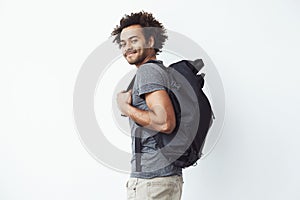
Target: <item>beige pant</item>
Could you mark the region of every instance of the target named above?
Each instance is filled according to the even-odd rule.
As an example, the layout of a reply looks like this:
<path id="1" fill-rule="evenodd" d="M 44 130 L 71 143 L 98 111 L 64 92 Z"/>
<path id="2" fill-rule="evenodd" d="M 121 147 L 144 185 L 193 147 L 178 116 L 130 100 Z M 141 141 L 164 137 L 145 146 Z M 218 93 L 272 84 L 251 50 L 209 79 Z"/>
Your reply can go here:
<path id="1" fill-rule="evenodd" d="M 126 185 L 127 189 L 127 200 L 180 200 L 181 198 L 183 182 L 182 176 L 180 176 L 174 175 L 176 176 L 163 177 L 159 177 L 150 179 L 130 178 L 127 183 Z"/>

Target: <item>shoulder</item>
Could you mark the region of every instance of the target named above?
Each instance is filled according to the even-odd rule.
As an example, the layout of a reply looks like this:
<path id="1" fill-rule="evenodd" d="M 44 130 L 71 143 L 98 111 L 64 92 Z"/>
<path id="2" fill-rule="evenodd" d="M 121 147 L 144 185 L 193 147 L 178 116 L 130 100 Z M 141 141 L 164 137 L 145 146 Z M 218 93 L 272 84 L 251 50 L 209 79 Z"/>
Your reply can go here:
<path id="1" fill-rule="evenodd" d="M 139 67 L 136 73 L 136 79 L 135 84 L 138 89 L 140 94 L 147 93 L 151 91 L 164 89 L 169 86 L 168 85 L 168 74 L 167 74 L 165 69 L 155 63 L 145 63 Z"/>
<path id="2" fill-rule="evenodd" d="M 167 74 L 165 69 L 161 66 L 156 63 L 145 63 L 139 67 L 136 73 L 136 76 L 137 80 L 142 81 L 149 82 L 156 82 L 161 83 L 165 82 L 166 79 L 167 81 Z"/>
<path id="3" fill-rule="evenodd" d="M 162 67 L 155 63 L 146 63 L 142 65 L 138 68 L 137 73 L 138 74 L 147 74 L 152 73 L 150 74 L 155 73 L 163 73 L 161 74 L 165 73 L 165 71 Z"/>

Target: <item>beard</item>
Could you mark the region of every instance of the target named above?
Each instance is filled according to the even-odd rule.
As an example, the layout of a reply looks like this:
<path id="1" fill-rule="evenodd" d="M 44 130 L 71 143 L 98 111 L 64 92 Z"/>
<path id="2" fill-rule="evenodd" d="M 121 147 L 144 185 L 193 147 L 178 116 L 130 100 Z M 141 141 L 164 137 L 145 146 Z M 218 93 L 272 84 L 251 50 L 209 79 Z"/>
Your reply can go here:
<path id="1" fill-rule="evenodd" d="M 148 54 L 147 55 L 147 50 L 145 47 L 144 49 L 140 50 L 142 49 L 136 50 L 132 50 L 128 51 L 123 55 L 129 64 L 134 65 L 138 65 L 144 62 L 144 61 Z"/>

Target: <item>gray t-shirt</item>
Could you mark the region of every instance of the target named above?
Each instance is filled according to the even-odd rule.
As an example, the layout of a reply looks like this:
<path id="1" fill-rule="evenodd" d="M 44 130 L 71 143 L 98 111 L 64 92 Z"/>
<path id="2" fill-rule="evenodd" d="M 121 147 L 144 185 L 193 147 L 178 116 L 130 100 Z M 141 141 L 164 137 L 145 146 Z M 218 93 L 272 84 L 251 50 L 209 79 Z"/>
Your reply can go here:
<path id="1" fill-rule="evenodd" d="M 135 137 L 137 129 L 141 127 L 136 123 L 133 120 L 129 119 L 131 129 L 132 141 L 132 149 L 131 172 L 131 177 L 138 178 L 148 178 L 161 177 L 175 175 L 182 175 L 182 169 L 171 164 L 169 162 L 160 152 L 156 142 L 155 138 L 154 138 L 157 132 L 149 129 L 143 128 L 141 132 L 141 171 L 139 172 L 136 171 L 136 167 L 135 144 Z M 132 105 L 142 110 L 148 110 L 148 107 L 143 96 L 147 93 L 159 90 L 167 90 L 169 83 L 169 79 L 166 71 L 157 64 L 155 63 L 145 63 L 138 68 L 132 92 Z M 161 61 L 158 62 L 162 63 Z"/>

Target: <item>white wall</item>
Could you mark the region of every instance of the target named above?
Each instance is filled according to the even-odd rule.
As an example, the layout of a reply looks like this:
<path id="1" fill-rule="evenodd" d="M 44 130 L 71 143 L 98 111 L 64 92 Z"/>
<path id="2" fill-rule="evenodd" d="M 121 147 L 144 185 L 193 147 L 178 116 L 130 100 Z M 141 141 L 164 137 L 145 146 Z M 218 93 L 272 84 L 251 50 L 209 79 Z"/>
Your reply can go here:
<path id="1" fill-rule="evenodd" d="M 297 186 L 300 180 L 299 133 L 298 113 L 300 109 L 299 80 L 300 25 L 299 2 L 294 0 L 275 0 L 185 1 L 144 1 L 130 0 L 117 2 L 83 1 L 39 1 L 1 0 L 0 5 L 0 89 L 1 93 L 0 116 L 1 121 L 0 132 L 0 199 L 7 200 L 70 199 L 74 200 L 125 199 L 125 183 L 129 175 L 117 172 L 100 164 L 84 148 L 76 131 L 73 116 L 73 91 L 77 75 L 83 63 L 91 52 L 106 40 L 123 14 L 143 10 L 153 12 L 156 17 L 165 24 L 166 28 L 183 34 L 198 43 L 211 58 L 219 72 L 225 89 L 226 101 L 226 116 L 222 136 L 211 154 L 204 159 L 199 165 L 184 172 L 184 187 L 183 200 L 196 200 L 200 199 L 215 200 L 263 200 L 267 199 L 278 200 L 288 199 L 295 200 L 300 198 L 300 193 Z"/>

